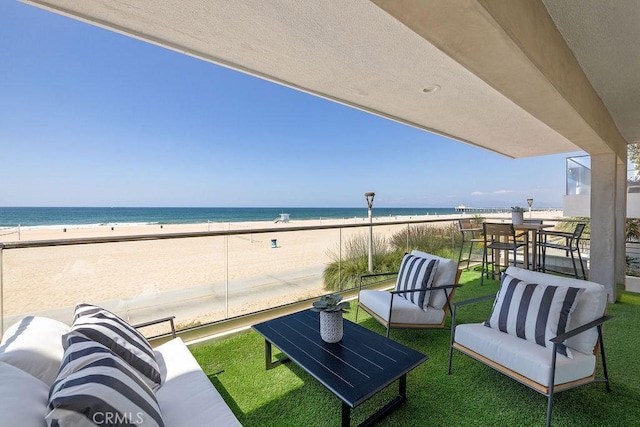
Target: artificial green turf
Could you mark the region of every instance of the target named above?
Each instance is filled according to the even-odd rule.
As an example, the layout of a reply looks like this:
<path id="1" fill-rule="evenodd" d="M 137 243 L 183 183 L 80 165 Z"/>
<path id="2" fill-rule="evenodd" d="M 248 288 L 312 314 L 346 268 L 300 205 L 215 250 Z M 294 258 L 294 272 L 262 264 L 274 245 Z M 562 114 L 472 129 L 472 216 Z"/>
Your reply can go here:
<path id="1" fill-rule="evenodd" d="M 446 374 L 449 347 L 450 331 L 446 330 L 391 330 L 391 338 L 428 355 L 430 359 L 407 375 L 407 401 L 381 421 L 379 425 L 392 426 L 432 425 L 437 426 L 504 426 L 544 425 L 547 401 L 546 397 L 459 353 L 454 353 L 452 376 Z M 224 340 L 192 349 L 193 354 L 239 420 L 244 426 L 323 426 L 340 424 L 341 402 L 314 379 L 291 362 L 266 372 L 264 365 L 264 340 L 255 332 L 249 331 Z M 553 426 L 623 426 L 640 425 L 640 366 L 637 359 L 640 354 L 640 295 L 622 292 L 619 302 L 609 306 L 608 312 L 616 318 L 605 324 L 604 335 L 611 390 L 606 393 L 604 383 L 593 383 L 554 395 Z M 471 271 L 463 273 L 456 301 L 497 292 L 497 281 L 488 281 L 480 288 L 478 272 Z M 352 411 L 352 425 L 358 424 L 382 406 L 398 392 L 395 383 Z M 484 303 L 461 307 L 457 313 L 458 323 L 485 321 L 491 307 L 491 301 Z M 382 334 L 385 329 L 361 310 L 358 323 Z M 354 321 L 355 309 L 345 316 Z M 601 375 L 600 365 L 596 374 Z"/>

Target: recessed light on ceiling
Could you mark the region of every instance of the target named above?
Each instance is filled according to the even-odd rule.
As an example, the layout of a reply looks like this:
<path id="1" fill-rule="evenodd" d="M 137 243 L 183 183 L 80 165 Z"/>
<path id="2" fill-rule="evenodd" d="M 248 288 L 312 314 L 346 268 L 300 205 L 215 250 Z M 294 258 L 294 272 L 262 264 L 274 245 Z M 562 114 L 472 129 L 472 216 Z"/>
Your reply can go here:
<path id="1" fill-rule="evenodd" d="M 424 87 L 422 90 L 423 93 L 433 93 L 437 91 L 441 88 L 439 85 L 435 84 Z"/>

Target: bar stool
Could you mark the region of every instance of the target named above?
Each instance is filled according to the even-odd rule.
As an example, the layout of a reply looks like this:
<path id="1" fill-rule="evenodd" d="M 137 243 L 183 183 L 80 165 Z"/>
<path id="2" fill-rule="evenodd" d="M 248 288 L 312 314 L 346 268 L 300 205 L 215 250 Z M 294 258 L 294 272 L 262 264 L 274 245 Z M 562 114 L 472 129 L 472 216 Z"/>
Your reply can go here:
<path id="1" fill-rule="evenodd" d="M 484 242 L 484 238 L 482 236 L 482 228 L 478 226 L 477 222 L 473 219 L 470 218 L 466 219 L 458 219 L 460 233 L 462 238 L 458 260 L 458 269 L 460 265 L 466 261 L 467 265 L 465 269 L 469 269 L 470 262 L 475 261 L 481 261 L 481 259 L 472 259 L 472 253 L 474 244 L 479 244 Z M 465 259 L 461 259 L 465 244 L 469 244 L 468 252 Z"/>
<path id="2" fill-rule="evenodd" d="M 565 251 L 565 256 L 570 254 L 575 278 L 586 280 L 586 274 L 579 248 L 579 241 L 586 225 L 585 223 L 577 223 L 573 232 L 549 231 L 542 231 L 541 235 L 544 239 L 540 244 L 542 251 L 542 271 L 546 273 L 546 249 L 556 249 Z M 579 277 L 574 253 L 576 253 L 579 261 L 582 273 L 582 277 Z M 560 237 L 560 240 L 548 241 L 548 237 Z"/>
<path id="3" fill-rule="evenodd" d="M 509 251 L 513 251 L 513 265 L 516 266 L 516 253 L 518 248 L 525 246 L 525 242 L 517 240 L 513 224 L 507 223 L 485 223 L 483 225 L 484 243 L 482 265 L 481 284 L 482 286 L 485 275 L 489 276 L 488 254 L 491 250 L 491 273 L 494 277 L 496 273 L 496 265 L 498 265 L 498 272 L 500 272 L 499 255 L 498 256 L 498 263 L 496 263 L 496 252 L 504 251 L 508 254 Z M 505 263 L 508 265 L 508 255 Z"/>

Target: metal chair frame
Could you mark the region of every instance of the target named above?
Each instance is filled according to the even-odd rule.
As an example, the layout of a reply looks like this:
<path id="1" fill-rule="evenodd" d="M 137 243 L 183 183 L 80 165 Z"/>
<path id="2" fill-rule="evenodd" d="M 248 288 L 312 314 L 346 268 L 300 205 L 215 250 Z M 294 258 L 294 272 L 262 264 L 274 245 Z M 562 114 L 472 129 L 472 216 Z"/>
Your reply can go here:
<path id="1" fill-rule="evenodd" d="M 482 228 L 478 226 L 474 219 L 468 218 L 458 220 L 459 228 L 462 239 L 459 252 L 458 263 L 458 267 L 465 262 L 467 263 L 466 269 L 470 268 L 470 262 L 475 261 L 482 261 L 479 259 L 473 259 L 471 257 L 474 244 L 479 244 L 484 243 L 484 239 L 482 236 Z M 464 247 L 467 243 L 469 244 L 468 253 L 466 253 L 466 258 L 462 259 Z"/>
<path id="2" fill-rule="evenodd" d="M 586 280 L 586 274 L 582 258 L 579 247 L 579 241 L 586 225 L 585 223 L 577 223 L 573 232 L 549 231 L 544 231 L 540 233 L 544 239 L 540 244 L 542 252 L 542 272 L 546 272 L 546 248 L 564 250 L 566 256 L 570 256 L 574 272 L 574 276 L 578 279 L 582 279 Z M 549 242 L 547 237 L 559 237 L 564 238 L 565 242 L 564 244 L 560 243 Z M 574 252 L 576 253 L 581 267 L 582 277 L 579 276 Z"/>
<path id="3" fill-rule="evenodd" d="M 491 294 L 459 302 L 453 304 L 452 310 L 451 333 L 447 374 L 452 375 L 452 361 L 454 349 L 498 371 L 531 389 L 536 391 L 547 397 L 546 427 L 551 427 L 552 411 L 554 394 L 583 385 L 596 382 L 605 382 L 606 392 L 610 392 L 610 386 L 605 354 L 605 350 L 602 332 L 602 324 L 614 317 L 606 314 L 595 320 L 559 335 L 549 340 L 554 344 L 550 353 L 551 361 L 551 368 L 549 372 L 548 386 L 537 383 L 501 365 L 486 358 L 467 348 L 455 343 L 455 331 L 457 324 L 456 320 L 457 308 L 487 300 L 495 299 L 495 295 Z M 570 338 L 593 328 L 597 328 L 598 338 L 593 354 L 602 362 L 603 377 L 596 377 L 595 372 L 589 377 L 568 383 L 556 385 L 555 379 L 557 352 L 557 346 Z"/>
<path id="4" fill-rule="evenodd" d="M 388 321 L 381 317 L 368 307 L 361 303 L 359 299 L 356 308 L 355 320 L 357 324 L 358 319 L 359 309 L 361 308 L 382 325 L 386 328 L 386 337 L 389 337 L 390 329 L 394 328 L 415 329 L 445 329 L 445 322 L 452 309 L 451 305 L 457 288 L 463 286 L 458 284 L 462 272 L 459 268 L 456 274 L 455 283 L 427 288 L 427 289 L 379 291 L 382 292 L 390 292 L 391 298 L 388 314 Z M 446 304 L 443 309 L 444 313 L 442 322 L 437 324 L 412 324 L 392 322 L 393 301 L 395 297 L 404 294 L 418 292 L 436 292 L 442 290 L 447 297 Z M 363 281 L 374 277 L 397 276 L 400 272 L 390 272 L 388 273 L 382 273 L 361 275 L 359 285 L 358 296 L 363 288 Z"/>
<path id="5" fill-rule="evenodd" d="M 491 275 L 495 277 L 496 273 L 496 252 L 504 251 L 507 255 L 509 251 L 513 251 L 513 265 L 516 266 L 516 255 L 517 249 L 525 245 L 525 243 L 516 239 L 516 234 L 512 223 L 489 223 L 485 222 L 483 225 L 484 243 L 482 265 L 481 280 L 480 284 L 482 285 L 486 274 L 489 279 L 488 255 L 491 251 Z M 508 258 L 506 263 L 508 265 Z"/>

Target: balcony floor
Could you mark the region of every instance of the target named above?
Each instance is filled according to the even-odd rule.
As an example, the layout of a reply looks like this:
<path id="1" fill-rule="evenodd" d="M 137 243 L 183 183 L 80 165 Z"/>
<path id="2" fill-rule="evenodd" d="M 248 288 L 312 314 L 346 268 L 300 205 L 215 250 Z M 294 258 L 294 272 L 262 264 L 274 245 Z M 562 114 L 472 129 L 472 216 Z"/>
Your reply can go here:
<path id="1" fill-rule="evenodd" d="M 391 330 L 391 338 L 429 355 L 430 359 L 409 374 L 407 380 L 407 401 L 379 424 L 384 426 L 445 425 L 544 425 L 547 398 L 461 354 L 454 354 L 453 375 L 446 374 L 450 330 Z M 295 364 L 287 364 L 268 371 L 264 370 L 264 341 L 256 332 L 248 331 L 221 341 L 192 348 L 193 354 L 243 425 L 248 426 L 315 426 L 340 425 L 340 401 Z M 620 302 L 609 306 L 609 314 L 617 317 L 605 325 L 604 336 L 612 391 L 607 393 L 603 384 L 595 383 L 557 394 L 554 399 L 553 425 L 618 426 L 635 425 L 640 417 L 640 369 L 636 359 L 640 349 L 640 295 L 620 291 Z M 463 272 L 461 283 L 466 285 L 459 289 L 455 299 L 462 300 L 497 292 L 498 281 L 486 281 L 483 287 L 479 287 L 479 273 L 474 271 Z M 397 392 L 397 384 L 392 385 L 355 409 L 352 414 L 353 424 L 363 421 Z M 460 324 L 485 320 L 491 308 L 491 301 L 476 307 L 468 306 L 458 312 Z M 380 325 L 361 311 L 358 323 L 378 332 L 385 333 Z M 355 317 L 355 309 L 346 316 L 352 321 Z"/>

